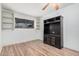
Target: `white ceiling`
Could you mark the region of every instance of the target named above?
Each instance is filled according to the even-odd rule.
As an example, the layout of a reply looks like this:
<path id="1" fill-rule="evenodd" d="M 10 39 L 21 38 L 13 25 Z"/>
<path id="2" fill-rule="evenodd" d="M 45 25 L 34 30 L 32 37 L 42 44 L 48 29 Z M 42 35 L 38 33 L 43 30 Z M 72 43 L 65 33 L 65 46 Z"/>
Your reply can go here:
<path id="1" fill-rule="evenodd" d="M 38 17 L 36 16 L 42 16 L 48 14 L 52 12 L 54 12 L 56 11 L 52 9 L 50 5 L 47 10 L 43 11 L 42 9 L 45 4 L 46 3 L 4 3 L 3 5 L 15 11 L 26 14 L 34 16 Z M 71 5 L 71 3 L 62 3 L 61 6 L 61 8 Z"/>

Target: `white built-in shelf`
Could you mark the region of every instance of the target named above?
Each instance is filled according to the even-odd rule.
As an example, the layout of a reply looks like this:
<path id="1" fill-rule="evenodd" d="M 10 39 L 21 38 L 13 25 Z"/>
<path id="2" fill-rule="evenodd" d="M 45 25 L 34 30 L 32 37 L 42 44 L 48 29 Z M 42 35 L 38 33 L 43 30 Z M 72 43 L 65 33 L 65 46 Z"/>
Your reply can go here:
<path id="1" fill-rule="evenodd" d="M 40 30 L 40 18 L 37 18 L 36 23 L 36 30 Z"/>
<path id="2" fill-rule="evenodd" d="M 8 9 L 2 7 L 2 30 L 13 30 L 14 26 L 14 14 L 12 10 Z"/>

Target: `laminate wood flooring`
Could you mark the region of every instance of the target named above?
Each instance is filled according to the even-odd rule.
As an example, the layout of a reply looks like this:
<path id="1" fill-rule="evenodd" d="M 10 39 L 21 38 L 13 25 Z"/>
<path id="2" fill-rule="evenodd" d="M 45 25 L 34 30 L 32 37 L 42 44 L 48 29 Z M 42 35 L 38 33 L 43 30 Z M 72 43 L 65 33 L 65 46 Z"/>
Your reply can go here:
<path id="1" fill-rule="evenodd" d="M 3 47 L 0 55 L 3 56 L 79 56 L 79 52 L 74 51 L 70 49 L 65 48 L 59 49 L 49 45 L 45 44 L 40 40 L 35 40 L 31 41 L 18 44 L 15 44 Z"/>

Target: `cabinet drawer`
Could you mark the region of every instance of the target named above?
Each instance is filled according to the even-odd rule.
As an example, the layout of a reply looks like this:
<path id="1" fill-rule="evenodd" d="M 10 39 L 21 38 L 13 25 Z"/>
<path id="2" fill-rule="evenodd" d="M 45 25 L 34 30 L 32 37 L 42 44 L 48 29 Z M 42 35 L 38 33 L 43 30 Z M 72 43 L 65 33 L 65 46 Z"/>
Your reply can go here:
<path id="1" fill-rule="evenodd" d="M 55 46 L 55 37 L 51 37 L 50 44 Z"/>

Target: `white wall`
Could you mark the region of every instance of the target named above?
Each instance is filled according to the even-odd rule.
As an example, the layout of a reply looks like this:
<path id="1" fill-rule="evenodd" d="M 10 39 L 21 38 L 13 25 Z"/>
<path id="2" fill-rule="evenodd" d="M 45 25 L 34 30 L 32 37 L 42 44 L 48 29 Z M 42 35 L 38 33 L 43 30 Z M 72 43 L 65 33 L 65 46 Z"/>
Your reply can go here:
<path id="1" fill-rule="evenodd" d="M 78 50 L 79 52 L 79 4 L 75 4 L 73 5 L 72 5 L 68 7 L 64 8 L 63 14 L 64 18 L 64 46 L 68 48 L 75 49 L 73 50 Z"/>
<path id="2" fill-rule="evenodd" d="M 60 15 L 62 15 L 64 17 L 63 22 L 63 29 L 64 39 L 63 37 L 64 41 L 64 47 L 65 47 L 75 50 L 79 51 L 79 4 L 75 4 L 71 5 L 62 9 L 59 10 L 55 12 L 50 14 L 51 15 L 46 15 L 42 18 L 45 19 L 53 17 Z M 51 10 L 51 12 L 52 12 L 52 11 Z"/>
<path id="3" fill-rule="evenodd" d="M 40 31 L 42 30 L 37 30 L 35 29 L 36 27 L 33 29 L 16 29 L 12 31 L 7 31 L 9 30 L 3 31 L 2 32 L 2 41 L 3 39 L 2 43 L 3 41 L 3 46 L 6 45 L 17 43 L 20 43 L 29 41 L 38 39 L 42 39 L 41 32 Z M 26 19 L 35 20 L 33 21 L 38 20 L 36 18 L 28 15 L 23 14 L 16 12 L 14 14 L 15 17 Z M 34 23 L 36 24 L 35 21 Z M 34 26 L 35 26 L 35 25 L 34 24 Z"/>
<path id="4" fill-rule="evenodd" d="M 0 52 L 2 47 L 1 40 L 1 2 L 0 4 Z"/>
<path id="5" fill-rule="evenodd" d="M 42 16 L 40 19 L 40 35 L 41 33 L 40 37 L 43 42 L 44 36 L 44 24 Z"/>

